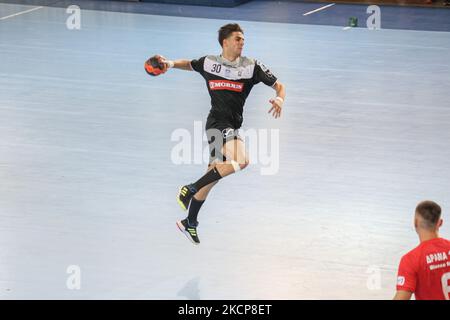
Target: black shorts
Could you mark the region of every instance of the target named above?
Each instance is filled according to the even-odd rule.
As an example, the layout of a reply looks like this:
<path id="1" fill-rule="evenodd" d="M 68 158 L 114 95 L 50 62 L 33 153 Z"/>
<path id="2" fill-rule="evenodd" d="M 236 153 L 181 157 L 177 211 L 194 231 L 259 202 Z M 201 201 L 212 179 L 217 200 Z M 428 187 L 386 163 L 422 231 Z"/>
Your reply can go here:
<path id="1" fill-rule="evenodd" d="M 209 127 L 207 121 L 207 126 L 205 128 L 209 146 L 210 155 L 209 164 L 211 164 L 216 161 L 222 162 L 227 160 L 225 156 L 221 153 L 224 144 L 229 141 L 238 139 L 243 141 L 239 134 L 239 129 L 234 128 L 230 123 L 209 122 Z"/>

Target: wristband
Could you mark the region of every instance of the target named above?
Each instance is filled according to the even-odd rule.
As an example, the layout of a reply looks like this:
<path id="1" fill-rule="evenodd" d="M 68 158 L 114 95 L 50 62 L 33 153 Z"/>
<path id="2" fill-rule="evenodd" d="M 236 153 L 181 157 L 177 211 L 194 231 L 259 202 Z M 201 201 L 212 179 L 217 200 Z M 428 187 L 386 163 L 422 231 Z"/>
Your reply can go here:
<path id="1" fill-rule="evenodd" d="M 170 68 L 174 67 L 174 62 L 170 60 L 166 60 L 165 63 L 167 64 L 168 68 Z"/>

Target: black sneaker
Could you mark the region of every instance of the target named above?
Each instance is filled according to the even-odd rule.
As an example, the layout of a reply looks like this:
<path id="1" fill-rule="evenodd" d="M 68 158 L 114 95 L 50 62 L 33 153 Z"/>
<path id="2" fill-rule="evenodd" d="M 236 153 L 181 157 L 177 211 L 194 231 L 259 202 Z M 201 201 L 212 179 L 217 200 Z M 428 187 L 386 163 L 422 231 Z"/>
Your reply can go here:
<path id="1" fill-rule="evenodd" d="M 177 200 L 179 204 L 183 210 L 187 210 L 189 206 L 191 200 L 197 191 L 194 186 L 195 185 L 192 184 L 181 187 L 177 196 Z"/>
<path id="2" fill-rule="evenodd" d="M 176 223 L 178 227 L 186 236 L 190 241 L 196 245 L 199 245 L 200 243 L 196 229 L 198 225 L 198 221 L 195 225 L 190 224 L 188 218 L 185 219 L 180 221 L 177 221 Z"/>

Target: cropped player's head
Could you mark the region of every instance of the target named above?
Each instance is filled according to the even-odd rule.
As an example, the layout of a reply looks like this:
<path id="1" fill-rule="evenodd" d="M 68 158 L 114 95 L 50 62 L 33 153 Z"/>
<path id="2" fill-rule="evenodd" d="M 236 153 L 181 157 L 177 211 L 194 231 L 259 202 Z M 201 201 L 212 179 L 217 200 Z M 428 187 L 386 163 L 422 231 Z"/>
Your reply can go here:
<path id="1" fill-rule="evenodd" d="M 443 222 L 441 218 L 441 207 L 436 203 L 432 201 L 421 201 L 417 206 L 415 212 L 415 218 L 414 223 L 417 231 L 423 230 L 430 231 L 437 231 L 441 226 Z"/>
<path id="2" fill-rule="evenodd" d="M 221 27 L 218 32 L 218 40 L 224 52 L 226 52 L 231 55 L 240 56 L 242 52 L 244 44 L 244 33 L 242 29 L 239 24 L 233 23 L 235 24 L 228 24 Z"/>

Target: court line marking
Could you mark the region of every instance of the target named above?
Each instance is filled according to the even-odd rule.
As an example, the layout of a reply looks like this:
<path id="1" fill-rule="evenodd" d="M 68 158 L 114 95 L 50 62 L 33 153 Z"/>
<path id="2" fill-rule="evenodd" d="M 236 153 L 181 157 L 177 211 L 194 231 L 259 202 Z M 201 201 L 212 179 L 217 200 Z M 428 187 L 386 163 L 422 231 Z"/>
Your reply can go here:
<path id="1" fill-rule="evenodd" d="M 306 16 L 311 14 L 325 9 L 335 5 L 335 3 L 331 3 L 333 4 L 329 4 L 322 7 L 317 8 L 317 9 L 304 13 L 303 16 Z"/>
<path id="2" fill-rule="evenodd" d="M 0 18 L 0 21 L 3 20 L 23 14 L 31 12 L 36 10 L 44 8 L 42 7 L 44 6 L 41 6 L 37 7 L 23 11 L 13 14 L 3 17 Z"/>

